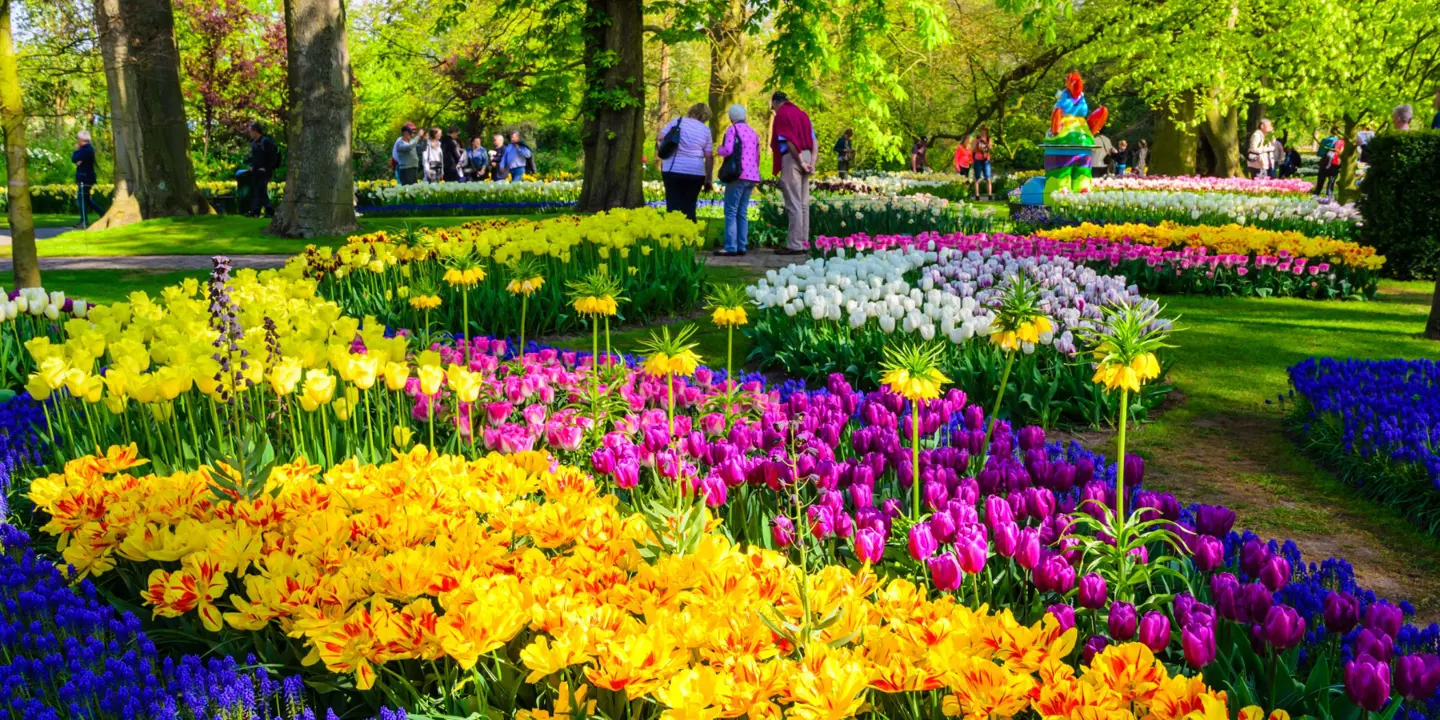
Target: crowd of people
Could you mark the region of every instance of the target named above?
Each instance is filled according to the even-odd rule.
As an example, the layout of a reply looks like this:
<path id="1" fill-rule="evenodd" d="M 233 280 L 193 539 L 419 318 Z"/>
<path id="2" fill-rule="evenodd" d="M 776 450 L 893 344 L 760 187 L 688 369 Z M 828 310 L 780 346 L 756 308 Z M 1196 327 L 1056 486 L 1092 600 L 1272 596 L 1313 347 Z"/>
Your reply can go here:
<path id="1" fill-rule="evenodd" d="M 452 125 L 444 133 L 438 126 L 422 133 L 414 123 L 406 122 L 392 148 L 391 166 L 398 184 L 405 185 L 426 182 L 523 181 L 527 174 L 536 175 L 533 149 L 522 140 L 519 132 L 510 132 L 508 144 L 504 134 L 493 134 L 492 147 L 486 148 L 482 136 L 470 137 L 467 148 L 461 140 L 458 126 Z"/>

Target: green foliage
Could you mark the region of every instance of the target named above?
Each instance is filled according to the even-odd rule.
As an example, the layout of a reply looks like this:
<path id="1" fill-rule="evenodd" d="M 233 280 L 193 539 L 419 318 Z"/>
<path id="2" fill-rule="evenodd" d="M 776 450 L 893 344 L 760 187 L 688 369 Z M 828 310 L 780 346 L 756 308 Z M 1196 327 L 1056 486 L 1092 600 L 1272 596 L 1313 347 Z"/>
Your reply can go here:
<path id="1" fill-rule="evenodd" d="M 1383 133 L 1371 140 L 1368 151 L 1370 166 L 1361 187 L 1360 210 L 1366 221 L 1359 229 L 1361 244 L 1373 246 L 1387 258 L 1385 269 L 1388 274 L 1403 278 L 1432 278 L 1440 267 L 1440 131 L 1413 131 L 1406 133 Z"/>

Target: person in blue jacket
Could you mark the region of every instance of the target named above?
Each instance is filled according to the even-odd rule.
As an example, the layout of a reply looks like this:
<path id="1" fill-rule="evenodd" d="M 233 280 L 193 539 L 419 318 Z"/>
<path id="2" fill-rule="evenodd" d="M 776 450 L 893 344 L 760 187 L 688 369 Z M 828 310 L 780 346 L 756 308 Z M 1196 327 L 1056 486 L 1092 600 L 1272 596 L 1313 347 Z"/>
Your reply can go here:
<path id="1" fill-rule="evenodd" d="M 78 133 L 77 146 L 70 159 L 76 166 L 75 177 L 80 215 L 80 223 L 76 226 L 78 230 L 88 228 L 89 222 L 88 212 L 92 209 L 97 217 L 103 215 L 103 211 L 96 204 L 91 197 L 91 192 L 97 180 L 95 165 L 96 156 L 89 131 L 83 130 Z"/>

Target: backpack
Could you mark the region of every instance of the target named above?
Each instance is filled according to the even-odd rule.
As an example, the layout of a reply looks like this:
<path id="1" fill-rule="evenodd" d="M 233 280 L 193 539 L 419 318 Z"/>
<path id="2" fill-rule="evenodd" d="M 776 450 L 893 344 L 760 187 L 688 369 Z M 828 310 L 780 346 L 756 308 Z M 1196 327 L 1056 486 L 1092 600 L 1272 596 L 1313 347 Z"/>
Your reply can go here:
<path id="1" fill-rule="evenodd" d="M 722 183 L 730 183 L 739 180 L 743 171 L 742 160 L 744 149 L 743 135 L 733 125 L 730 129 L 734 136 L 735 146 L 732 150 L 731 154 L 727 156 L 718 171 L 717 176 Z"/>
<path id="2" fill-rule="evenodd" d="M 681 132 L 680 127 L 683 120 L 678 117 L 657 147 L 657 156 L 663 160 L 671 158 L 678 150 L 681 140 Z"/>

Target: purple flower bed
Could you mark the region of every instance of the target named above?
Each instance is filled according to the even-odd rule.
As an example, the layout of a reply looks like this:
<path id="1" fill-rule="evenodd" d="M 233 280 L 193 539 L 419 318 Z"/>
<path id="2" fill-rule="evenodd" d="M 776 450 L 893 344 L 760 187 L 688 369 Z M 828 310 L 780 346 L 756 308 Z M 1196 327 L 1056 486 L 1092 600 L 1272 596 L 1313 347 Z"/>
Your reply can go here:
<path id="1" fill-rule="evenodd" d="M 1293 399 L 1286 417 L 1304 451 L 1336 471 L 1364 495 L 1391 506 L 1424 523 L 1432 534 L 1440 530 L 1440 364 L 1432 360 L 1370 360 L 1310 358 L 1288 369 Z"/>

